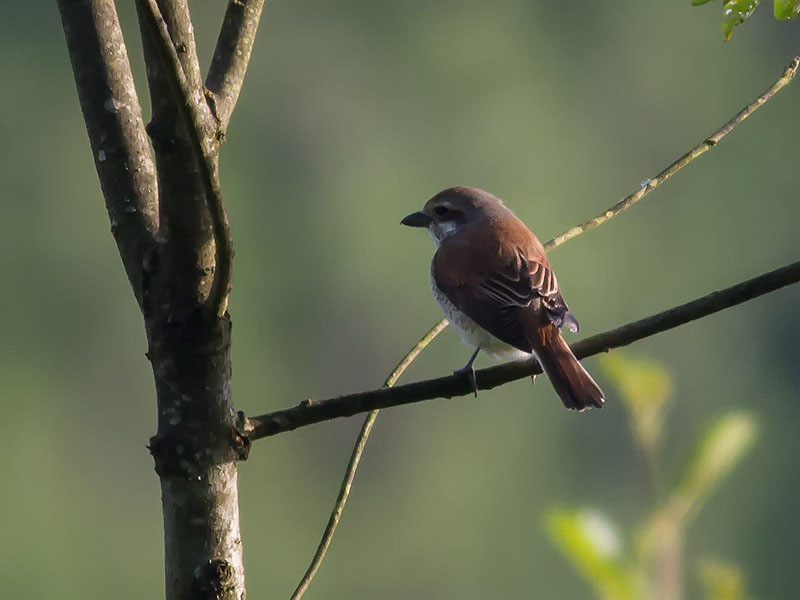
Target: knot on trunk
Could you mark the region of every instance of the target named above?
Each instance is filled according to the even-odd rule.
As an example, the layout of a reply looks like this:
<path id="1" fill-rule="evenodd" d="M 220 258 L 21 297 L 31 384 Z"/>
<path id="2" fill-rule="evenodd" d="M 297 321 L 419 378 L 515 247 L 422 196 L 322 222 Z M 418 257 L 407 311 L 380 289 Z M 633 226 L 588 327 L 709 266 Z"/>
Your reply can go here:
<path id="1" fill-rule="evenodd" d="M 235 427 L 229 427 L 229 436 L 220 439 L 214 436 L 200 435 L 196 436 L 180 427 L 170 427 L 165 431 L 150 438 L 147 448 L 153 457 L 157 474 L 161 477 L 175 476 L 192 478 L 211 465 L 248 459 L 250 447 L 250 439 L 237 431 Z"/>
<path id="2" fill-rule="evenodd" d="M 191 596 L 192 600 L 224 600 L 235 587 L 235 571 L 232 565 L 227 561 L 223 559 L 212 559 L 197 569 L 195 573 L 195 578 L 193 583 Z"/>

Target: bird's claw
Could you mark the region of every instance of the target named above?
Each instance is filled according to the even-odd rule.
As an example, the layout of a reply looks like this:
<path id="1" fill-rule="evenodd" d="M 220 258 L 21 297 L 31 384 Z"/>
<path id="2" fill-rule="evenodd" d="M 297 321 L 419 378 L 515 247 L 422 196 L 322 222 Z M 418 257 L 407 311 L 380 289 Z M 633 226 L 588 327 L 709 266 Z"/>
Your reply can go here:
<path id="1" fill-rule="evenodd" d="M 469 365 L 456 370 L 452 373 L 456 376 L 466 375 L 470 384 L 470 388 L 476 398 L 478 395 L 478 389 L 475 368 L 471 365 Z"/>

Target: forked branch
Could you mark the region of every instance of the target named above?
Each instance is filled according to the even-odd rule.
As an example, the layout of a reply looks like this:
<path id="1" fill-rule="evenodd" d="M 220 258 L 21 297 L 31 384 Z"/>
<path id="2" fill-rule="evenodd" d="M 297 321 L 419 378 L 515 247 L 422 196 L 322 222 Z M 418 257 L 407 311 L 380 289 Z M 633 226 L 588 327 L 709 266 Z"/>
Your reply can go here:
<path id="1" fill-rule="evenodd" d="M 201 91 L 192 88 L 181 64 L 177 51 L 172 42 L 167 25 L 155 0 L 137 0 L 146 25 L 156 44 L 163 68 L 168 74 L 175 98 L 186 127 L 204 190 L 212 223 L 216 252 L 214 277 L 207 303 L 210 313 L 220 316 L 226 311 L 231 282 L 233 253 L 232 238 L 220 186 L 214 148 L 203 133 L 205 129 L 202 102 L 206 102 Z"/>

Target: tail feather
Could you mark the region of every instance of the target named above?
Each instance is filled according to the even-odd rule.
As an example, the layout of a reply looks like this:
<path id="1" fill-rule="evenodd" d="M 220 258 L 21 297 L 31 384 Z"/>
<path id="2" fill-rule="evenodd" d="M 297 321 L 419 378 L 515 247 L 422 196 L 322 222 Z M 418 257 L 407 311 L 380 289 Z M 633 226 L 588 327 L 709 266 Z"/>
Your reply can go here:
<path id="1" fill-rule="evenodd" d="M 581 411 L 591 407 L 602 408 L 604 401 L 604 393 L 574 355 L 556 327 L 552 326 L 541 327 L 534 350 L 538 360 L 566 408 Z"/>

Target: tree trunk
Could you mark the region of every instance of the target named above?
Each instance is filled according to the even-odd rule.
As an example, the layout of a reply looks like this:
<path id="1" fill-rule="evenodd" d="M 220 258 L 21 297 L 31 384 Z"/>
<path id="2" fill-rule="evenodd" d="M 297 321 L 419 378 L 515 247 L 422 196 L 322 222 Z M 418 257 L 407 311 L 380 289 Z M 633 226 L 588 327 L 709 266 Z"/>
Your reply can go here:
<path id="1" fill-rule="evenodd" d="M 231 321 L 224 309 L 227 303 L 227 283 L 223 287 L 221 308 L 208 304 L 218 271 L 217 241 L 200 163 L 216 177 L 218 143 L 236 100 L 264 0 L 238 0 L 231 2 L 215 56 L 217 92 L 203 90 L 187 0 L 158 0 L 156 5 L 138 2 L 153 113 L 147 132 L 153 142 L 150 148 L 114 0 L 58 0 L 78 93 L 114 235 L 130 281 L 144 318 L 157 395 L 158 429 L 149 445 L 162 486 L 165 550 L 166 596 L 168 600 L 244 600 L 245 587 L 239 519 L 236 461 L 246 458 L 250 442 L 241 434 L 230 392 Z M 188 99 L 179 97 L 172 84 L 176 74 L 163 59 L 164 44 L 152 22 L 166 27 L 180 62 L 179 67 L 201 109 L 197 134 L 214 155 L 198 156 L 181 108 Z M 224 110 L 224 121 L 211 114 L 207 97 Z M 224 219 L 224 208 L 214 216 Z"/>
<path id="2" fill-rule="evenodd" d="M 151 449 L 161 481 L 165 544 L 166 595 L 168 599 L 206 598 L 244 600 L 245 589 L 239 521 L 236 461 L 246 457 L 248 444 L 235 427 L 236 419 L 230 394 L 230 322 L 229 318 L 209 319 L 198 313 L 196 317 L 174 324 L 159 320 L 147 320 L 149 356 L 154 371 L 158 401 L 158 434 L 151 439 Z"/>

